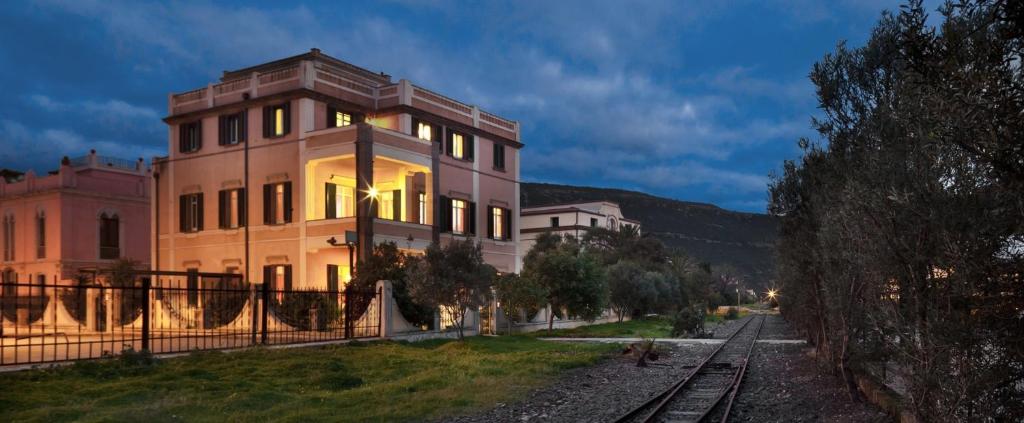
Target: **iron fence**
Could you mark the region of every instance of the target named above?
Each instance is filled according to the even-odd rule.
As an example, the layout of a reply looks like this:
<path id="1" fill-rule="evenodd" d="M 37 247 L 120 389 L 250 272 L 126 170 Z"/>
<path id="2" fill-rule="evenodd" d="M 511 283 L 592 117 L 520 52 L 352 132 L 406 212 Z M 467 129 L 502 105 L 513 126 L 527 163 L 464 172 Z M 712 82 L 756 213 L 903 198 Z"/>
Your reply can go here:
<path id="1" fill-rule="evenodd" d="M 0 292 L 0 365 L 32 364 L 108 357 L 128 351 L 149 351 L 155 354 L 238 348 L 260 345 L 320 342 L 381 336 L 381 291 L 335 291 L 308 289 L 272 290 L 265 284 L 246 283 L 236 274 L 190 272 L 142 271 L 125 276 L 101 271 L 86 272 L 76 283 L 24 283 L 5 281 Z"/>

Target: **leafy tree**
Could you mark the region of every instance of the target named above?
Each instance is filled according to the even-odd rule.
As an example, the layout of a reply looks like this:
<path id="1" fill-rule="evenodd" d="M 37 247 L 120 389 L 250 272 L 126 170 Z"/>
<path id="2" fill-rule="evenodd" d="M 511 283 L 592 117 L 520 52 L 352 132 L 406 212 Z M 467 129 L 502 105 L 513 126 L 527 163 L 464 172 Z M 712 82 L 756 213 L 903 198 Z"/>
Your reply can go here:
<path id="1" fill-rule="evenodd" d="M 423 257 L 409 268 L 408 279 L 411 297 L 419 303 L 439 307 L 455 320 L 459 338 L 463 340 L 465 319 L 467 312 L 488 304 L 491 293 L 491 286 L 497 271 L 484 262 L 480 246 L 471 240 L 460 240 L 456 239 L 443 246 L 435 244 L 428 246 Z"/>
<path id="2" fill-rule="evenodd" d="M 645 305 L 656 302 L 657 292 L 654 286 L 649 286 L 644 278 L 646 272 L 643 267 L 633 261 L 621 261 L 608 268 L 607 278 L 610 296 L 610 305 L 616 313 L 619 323 L 623 320 L 624 316 L 636 313 L 643 309 Z"/>
<path id="3" fill-rule="evenodd" d="M 546 303 L 548 293 L 544 286 L 539 285 L 533 279 L 523 278 L 513 273 L 497 275 L 495 286 L 497 298 L 505 315 L 509 334 L 512 332 L 512 320 L 518 316 L 541 307 Z"/>
<path id="4" fill-rule="evenodd" d="M 822 116 L 813 123 L 824 144 L 801 140 L 804 156 L 797 162 L 786 162 L 771 184 L 769 211 L 780 218 L 781 230 L 777 248 L 781 312 L 806 333 L 818 352 L 856 395 L 852 369 L 879 361 L 894 364 L 906 373 L 908 402 L 923 421 L 1016 421 L 1024 419 L 1024 329 L 1019 312 L 1024 306 L 1024 155 L 1024 118 L 1024 75 L 1020 64 L 1024 51 L 1024 8 L 1020 1 L 979 0 L 942 5 L 940 28 L 931 27 L 920 1 L 911 1 L 897 14 L 884 14 L 865 45 L 854 49 L 841 44 L 812 68 L 811 81 L 816 85 Z"/>
<path id="5" fill-rule="evenodd" d="M 415 260 L 401 251 L 394 242 L 385 242 L 374 245 L 372 253 L 366 260 L 358 262 L 354 270 L 351 286 L 355 289 L 371 291 L 379 280 L 387 280 L 392 282 L 392 291 L 395 302 L 404 317 L 412 324 L 419 326 L 429 326 L 433 324 L 434 316 L 434 308 L 414 302 L 409 292 L 408 269 Z"/>
<path id="6" fill-rule="evenodd" d="M 555 309 L 564 309 L 571 315 L 575 315 L 587 320 L 592 320 L 600 316 L 607 303 L 608 293 L 603 271 L 597 258 L 583 250 L 575 238 L 546 233 L 541 235 L 534 246 L 527 254 L 524 260 L 524 268 L 522 276 L 543 287 L 548 291 L 548 303 Z M 549 332 L 553 327 L 553 313 L 549 318 Z"/>

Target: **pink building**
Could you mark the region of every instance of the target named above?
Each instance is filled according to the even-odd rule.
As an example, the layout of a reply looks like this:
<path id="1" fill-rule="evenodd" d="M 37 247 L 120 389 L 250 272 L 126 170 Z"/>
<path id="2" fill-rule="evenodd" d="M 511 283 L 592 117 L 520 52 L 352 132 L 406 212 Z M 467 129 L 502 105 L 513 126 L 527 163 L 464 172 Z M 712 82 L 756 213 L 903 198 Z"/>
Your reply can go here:
<path id="1" fill-rule="evenodd" d="M 245 273 L 247 281 L 269 281 L 275 289 L 314 287 L 340 289 L 351 273 L 346 233 L 356 240 L 355 257 L 366 257 L 372 245 L 390 240 L 407 251 L 422 251 L 432 240 L 443 243 L 455 238 L 471 238 L 481 243 L 486 260 L 502 272 L 517 271 L 519 198 L 519 124 L 402 80 L 354 66 L 313 49 L 308 53 L 222 74 L 221 80 L 195 90 L 169 96 L 169 157 L 155 159 L 153 264 L 157 269 Z"/>
<path id="2" fill-rule="evenodd" d="M 120 258 L 129 258 L 148 265 L 150 228 L 149 173 L 143 162 L 102 157 L 93 152 L 83 158 L 63 159 L 59 169 L 44 176 L 37 175 L 31 170 L 25 173 L 4 169 L 0 184 L 0 233 L 2 244 L 2 259 L 0 267 L 3 282 L 43 284 L 70 283 L 82 267 L 103 267 Z"/>

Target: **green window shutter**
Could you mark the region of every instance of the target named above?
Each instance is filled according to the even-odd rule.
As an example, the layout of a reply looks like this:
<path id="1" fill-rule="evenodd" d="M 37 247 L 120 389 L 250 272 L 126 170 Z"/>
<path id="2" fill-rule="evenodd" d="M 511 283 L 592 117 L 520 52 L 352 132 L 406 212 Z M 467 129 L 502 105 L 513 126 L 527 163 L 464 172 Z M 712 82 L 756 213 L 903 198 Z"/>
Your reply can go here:
<path id="1" fill-rule="evenodd" d="M 247 226 L 247 208 L 246 189 L 242 188 L 238 190 L 238 211 L 237 209 L 239 226 Z"/>
<path id="2" fill-rule="evenodd" d="M 263 109 L 263 138 L 271 138 L 273 131 L 273 108 L 270 106 L 264 106 Z"/>
<path id="3" fill-rule="evenodd" d="M 487 220 L 487 234 L 486 232 L 487 238 L 495 239 L 494 224 L 493 226 L 494 217 L 494 213 L 495 207 L 487 206 L 487 214 L 486 212 Z"/>
<path id="4" fill-rule="evenodd" d="M 398 221 L 404 221 L 401 215 L 402 209 L 402 190 L 392 190 L 393 208 L 393 220 Z"/>
<path id="5" fill-rule="evenodd" d="M 194 195 L 198 196 L 197 197 L 198 210 L 197 215 L 197 230 L 202 231 L 204 227 L 204 210 L 203 197 L 203 193 L 199 193 Z"/>
<path id="6" fill-rule="evenodd" d="M 325 219 L 333 219 L 338 217 L 336 214 L 337 205 L 336 203 L 337 185 L 330 183 L 325 183 Z"/>
<path id="7" fill-rule="evenodd" d="M 475 155 L 475 135 L 464 135 L 464 159 L 470 161 L 474 161 Z"/>
<path id="8" fill-rule="evenodd" d="M 228 126 L 228 115 L 219 115 L 218 118 L 218 145 L 224 145 L 228 144 L 227 142 Z"/>
<path id="9" fill-rule="evenodd" d="M 450 128 L 446 131 L 445 142 L 445 154 L 453 157 L 454 147 L 454 134 Z"/>
<path id="10" fill-rule="evenodd" d="M 452 232 L 452 203 L 451 199 L 445 196 L 440 196 L 439 201 L 439 208 L 440 230 L 443 232 Z"/>
<path id="11" fill-rule="evenodd" d="M 292 197 L 291 182 L 283 182 L 284 208 L 283 214 L 285 223 L 289 223 L 292 222 Z"/>
<path id="12" fill-rule="evenodd" d="M 282 105 L 283 110 L 284 120 L 283 124 L 284 134 L 282 135 L 286 135 L 290 133 L 290 129 L 291 127 L 290 122 L 291 118 L 290 109 L 290 102 L 287 102 Z"/>
<path id="13" fill-rule="evenodd" d="M 468 223 L 468 233 L 476 236 L 476 203 L 472 202 L 468 202 L 467 205 L 466 212 L 468 216 L 466 220 Z"/>
<path id="14" fill-rule="evenodd" d="M 337 292 L 339 289 L 338 265 L 328 264 L 326 268 L 327 291 L 332 292 Z"/>
<path id="15" fill-rule="evenodd" d="M 284 265 L 284 291 L 292 291 L 292 265 Z"/>
<path id="16" fill-rule="evenodd" d="M 269 225 L 273 223 L 274 211 L 273 202 L 273 192 L 274 184 L 265 184 L 263 187 L 263 204 L 264 224 Z"/>
<path id="17" fill-rule="evenodd" d="M 337 118 L 336 120 L 337 109 L 331 105 L 327 105 L 326 110 L 326 128 L 330 128 L 337 127 Z"/>
<path id="18" fill-rule="evenodd" d="M 513 223 L 512 214 L 512 209 L 504 209 L 504 213 L 503 217 L 505 220 L 505 233 L 502 239 L 508 240 L 513 239 L 513 230 L 512 221 Z"/>
<path id="19" fill-rule="evenodd" d="M 226 190 L 222 190 L 218 192 L 218 227 L 222 229 L 229 227 L 230 217 L 230 212 L 228 209 L 230 191 Z"/>

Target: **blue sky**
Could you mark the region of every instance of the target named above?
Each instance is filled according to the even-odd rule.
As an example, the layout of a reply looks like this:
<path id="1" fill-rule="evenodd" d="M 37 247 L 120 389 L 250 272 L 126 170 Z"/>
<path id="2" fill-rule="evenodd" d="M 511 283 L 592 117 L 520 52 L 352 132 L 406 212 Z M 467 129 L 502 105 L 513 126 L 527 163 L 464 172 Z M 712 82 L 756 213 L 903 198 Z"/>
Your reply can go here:
<path id="1" fill-rule="evenodd" d="M 883 9 L 899 7 L 896 0 L 646 1 L 519 1 L 471 2 L 439 1 L 233 3 L 72 0 L 9 3 L 0 12 L 0 83 L 6 91 L 0 99 L 0 167 L 52 171 L 62 155 L 80 155 L 95 147 L 101 154 L 132 158 L 166 154 L 167 137 L 164 123 L 168 93 L 193 89 L 215 80 L 222 72 L 308 51 L 312 47 L 360 66 L 411 81 L 523 123 L 523 180 L 625 188 L 683 200 L 713 203 L 728 209 L 764 212 L 768 173 L 800 155 L 796 140 L 802 136 L 815 138 L 809 119 L 816 111 L 814 90 L 807 78 L 811 65 L 843 40 L 861 45 Z"/>

